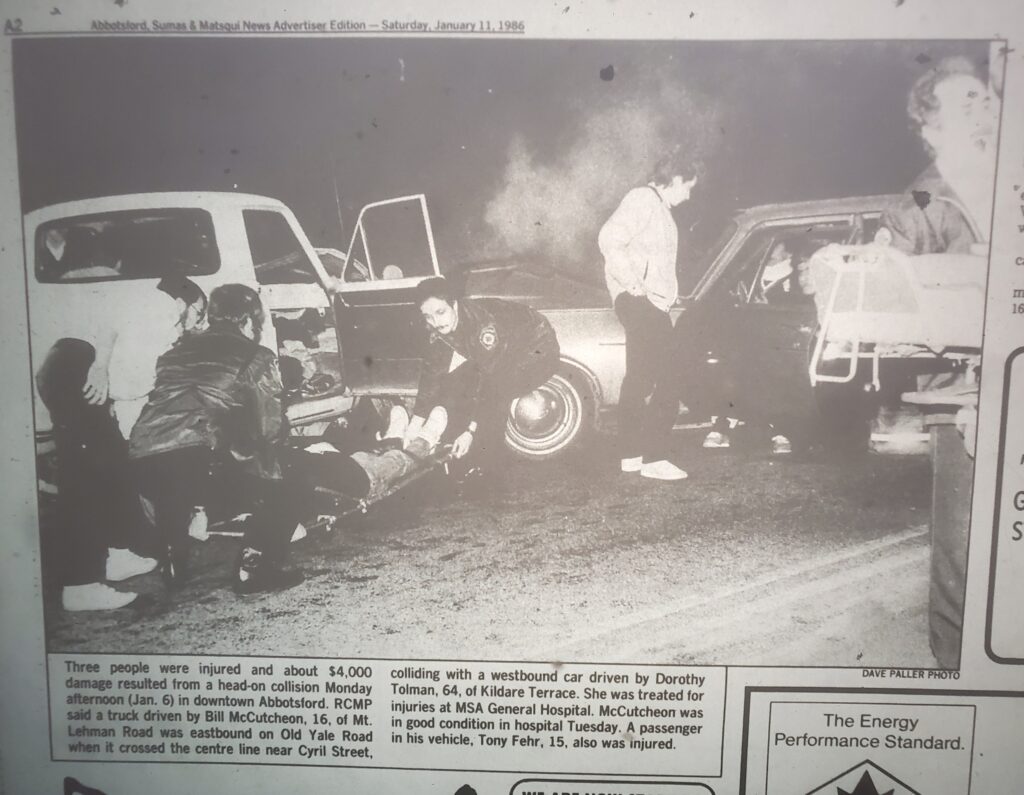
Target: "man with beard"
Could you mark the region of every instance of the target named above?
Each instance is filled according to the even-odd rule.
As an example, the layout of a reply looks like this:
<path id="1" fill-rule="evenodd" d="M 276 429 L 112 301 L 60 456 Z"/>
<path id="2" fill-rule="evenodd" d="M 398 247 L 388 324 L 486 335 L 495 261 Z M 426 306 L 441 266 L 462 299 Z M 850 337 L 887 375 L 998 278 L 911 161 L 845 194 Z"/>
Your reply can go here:
<path id="1" fill-rule="evenodd" d="M 912 255 L 935 253 L 969 253 L 987 239 L 992 209 L 995 166 L 995 134 L 998 115 L 998 102 L 967 58 L 945 58 L 913 85 L 908 103 L 908 114 L 933 162 L 915 181 L 898 204 L 885 212 L 881 225 L 891 233 L 893 247 Z"/>
<path id="2" fill-rule="evenodd" d="M 209 298 L 207 330 L 184 337 L 157 360 L 155 384 L 131 435 L 129 450 L 135 464 L 142 494 L 153 503 L 157 530 L 169 550 L 164 572 L 173 585 L 181 582 L 188 562 L 188 527 L 193 507 L 219 501 L 251 512 L 233 585 L 239 593 L 285 589 L 299 584 L 303 578 L 299 570 L 286 570 L 282 565 L 290 538 L 298 522 L 296 498 L 285 481 L 281 459 L 288 433 L 281 401 L 282 387 L 275 353 L 259 343 L 265 315 L 257 292 L 244 284 L 228 284 L 215 288 Z"/>

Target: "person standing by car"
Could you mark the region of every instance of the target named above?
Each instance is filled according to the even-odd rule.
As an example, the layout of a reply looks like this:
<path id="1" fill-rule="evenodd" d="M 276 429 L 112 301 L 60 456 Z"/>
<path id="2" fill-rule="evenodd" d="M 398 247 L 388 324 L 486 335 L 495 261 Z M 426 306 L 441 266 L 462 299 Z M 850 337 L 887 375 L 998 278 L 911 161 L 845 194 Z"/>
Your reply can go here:
<path id="1" fill-rule="evenodd" d="M 625 331 L 626 365 L 619 401 L 619 449 L 622 472 L 639 472 L 641 476 L 661 480 L 682 480 L 688 474 L 667 459 L 665 446 L 678 412 L 678 395 L 674 386 L 673 327 L 669 312 L 677 297 L 676 259 L 679 233 L 671 209 L 688 200 L 697 180 L 696 171 L 683 171 L 672 158 L 665 158 L 655 168 L 647 185 L 630 190 L 601 229 L 597 240 L 605 262 L 606 283 L 618 318 Z"/>
<path id="2" fill-rule="evenodd" d="M 274 352 L 258 344 L 265 316 L 258 294 L 245 284 L 228 284 L 215 288 L 209 297 L 207 330 L 185 336 L 157 360 L 155 386 L 131 433 L 129 452 L 134 460 L 142 494 L 153 503 L 157 530 L 169 549 L 167 572 L 172 583 L 181 582 L 187 563 L 188 527 L 194 505 L 211 505 L 211 497 L 251 511 L 233 584 L 239 593 L 285 589 L 299 584 L 303 578 L 299 570 L 286 570 L 281 566 L 297 521 L 295 501 L 283 477 L 281 458 L 287 431 L 281 399 L 282 385 Z"/>
<path id="3" fill-rule="evenodd" d="M 456 458 L 463 458 L 473 449 L 477 462 L 485 456 L 492 461 L 504 444 L 504 433 L 511 404 L 544 384 L 557 370 L 560 359 L 560 348 L 555 332 L 546 318 L 530 307 L 510 301 L 492 298 L 460 298 L 446 279 L 436 276 L 420 282 L 416 287 L 415 300 L 431 333 L 429 348 L 423 364 L 417 397 L 406 438 L 410 438 L 420 431 L 429 412 L 436 406 L 443 406 L 449 414 L 447 437 L 454 435 L 452 451 Z"/>

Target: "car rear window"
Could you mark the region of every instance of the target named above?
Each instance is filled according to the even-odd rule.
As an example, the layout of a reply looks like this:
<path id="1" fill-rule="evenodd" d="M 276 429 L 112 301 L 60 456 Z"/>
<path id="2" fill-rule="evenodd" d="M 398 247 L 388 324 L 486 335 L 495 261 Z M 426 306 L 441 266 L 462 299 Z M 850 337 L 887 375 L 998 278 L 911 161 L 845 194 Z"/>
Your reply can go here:
<path id="1" fill-rule="evenodd" d="M 35 243 L 35 276 L 40 283 L 76 283 L 161 278 L 169 276 L 197 276 L 215 273 L 220 265 L 212 219 L 207 211 L 195 208 L 161 208 L 157 209 L 119 211 L 62 218 L 43 224 L 37 229 Z"/>

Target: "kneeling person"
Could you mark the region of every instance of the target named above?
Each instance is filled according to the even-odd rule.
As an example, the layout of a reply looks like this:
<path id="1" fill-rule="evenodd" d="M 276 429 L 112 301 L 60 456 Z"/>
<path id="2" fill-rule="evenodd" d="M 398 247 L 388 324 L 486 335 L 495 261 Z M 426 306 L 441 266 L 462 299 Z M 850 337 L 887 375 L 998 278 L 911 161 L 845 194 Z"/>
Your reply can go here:
<path id="1" fill-rule="evenodd" d="M 296 508 L 283 481 L 280 455 L 288 434 L 281 402 L 282 385 L 274 352 L 258 344 L 265 316 L 257 292 L 240 283 L 217 287 L 209 297 L 207 330 L 183 337 L 157 360 L 154 388 L 132 431 L 129 446 L 130 456 L 136 460 L 141 493 L 154 504 L 156 528 L 170 549 L 168 562 L 173 581 L 181 578 L 187 559 L 188 527 L 193 506 L 211 504 L 210 498 L 230 492 L 250 513 L 235 585 L 240 592 L 281 589 L 301 582 L 301 572 L 284 570 L 281 565 L 297 521 Z"/>
<path id="2" fill-rule="evenodd" d="M 475 457 L 496 455 L 501 446 L 511 404 L 544 384 L 558 369 L 560 353 L 558 340 L 548 320 L 538 312 L 522 304 L 494 298 L 457 298 L 449 282 L 442 278 L 423 280 L 416 288 L 416 302 L 431 332 L 429 349 L 423 365 L 418 394 L 408 435 L 413 438 L 425 422 L 428 413 L 434 406 L 444 406 L 448 416 L 448 432 L 454 456 L 460 459 L 473 449 Z"/>

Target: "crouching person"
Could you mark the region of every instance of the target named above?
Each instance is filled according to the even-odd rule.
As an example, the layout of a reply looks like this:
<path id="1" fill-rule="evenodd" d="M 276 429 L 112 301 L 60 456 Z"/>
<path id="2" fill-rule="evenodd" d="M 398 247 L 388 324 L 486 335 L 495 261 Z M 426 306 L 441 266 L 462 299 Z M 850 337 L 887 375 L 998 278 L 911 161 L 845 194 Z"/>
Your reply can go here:
<path id="1" fill-rule="evenodd" d="M 414 412 L 406 438 L 414 439 L 428 419 L 428 411 L 436 406 L 444 407 L 447 415 L 446 439 L 451 439 L 453 457 L 460 458 L 472 452 L 476 466 L 484 458 L 491 469 L 495 469 L 496 457 L 504 445 L 505 428 L 512 403 L 541 386 L 557 371 L 560 359 L 560 348 L 555 332 L 546 318 L 528 306 L 494 298 L 459 298 L 444 278 L 430 278 L 417 285 L 415 300 L 430 331 L 430 342 L 422 370 Z"/>
<path id="2" fill-rule="evenodd" d="M 282 389 L 275 353 L 258 344 L 265 317 L 257 292 L 242 284 L 229 284 L 216 288 L 209 297 L 208 330 L 184 337 L 157 360 L 155 385 L 130 437 L 129 454 L 135 460 L 140 491 L 153 505 L 157 530 L 169 548 L 165 571 L 172 583 L 183 580 L 188 559 L 188 527 L 194 506 L 222 503 L 227 495 L 233 512 L 250 511 L 234 586 L 239 593 L 286 589 L 302 581 L 301 572 L 282 568 L 289 541 L 296 526 L 298 507 L 283 482 L 280 455 L 288 434 L 280 396 Z"/>

